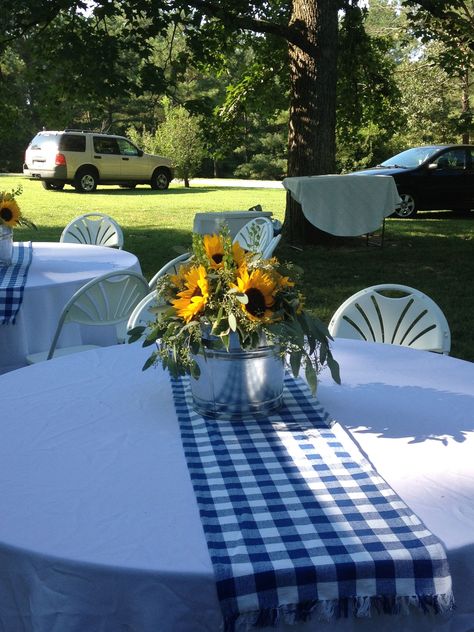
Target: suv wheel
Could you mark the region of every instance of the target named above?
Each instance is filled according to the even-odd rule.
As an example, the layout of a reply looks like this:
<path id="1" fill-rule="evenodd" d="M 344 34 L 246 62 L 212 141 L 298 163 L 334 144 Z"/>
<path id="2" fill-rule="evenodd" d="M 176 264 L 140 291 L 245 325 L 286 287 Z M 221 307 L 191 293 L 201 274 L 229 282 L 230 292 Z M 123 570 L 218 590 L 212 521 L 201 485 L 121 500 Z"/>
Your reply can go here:
<path id="1" fill-rule="evenodd" d="M 47 190 L 54 190 L 58 191 L 63 190 L 63 189 L 65 185 L 64 183 L 52 183 L 51 181 L 47 180 L 43 180 L 42 183 L 43 188 Z"/>
<path id="2" fill-rule="evenodd" d="M 401 203 L 399 207 L 395 211 L 393 214 L 393 217 L 408 219 L 415 217 L 417 209 L 415 199 L 412 194 L 408 193 L 400 193 Z"/>
<path id="3" fill-rule="evenodd" d="M 97 188 L 98 180 L 98 175 L 94 170 L 89 168 L 81 169 L 77 172 L 74 182 L 74 186 L 77 192 L 87 193 L 92 192 Z"/>
<path id="4" fill-rule="evenodd" d="M 150 185 L 153 190 L 165 190 L 169 187 L 170 181 L 170 176 L 167 170 L 162 168 L 158 168 L 154 172 L 150 181 Z"/>

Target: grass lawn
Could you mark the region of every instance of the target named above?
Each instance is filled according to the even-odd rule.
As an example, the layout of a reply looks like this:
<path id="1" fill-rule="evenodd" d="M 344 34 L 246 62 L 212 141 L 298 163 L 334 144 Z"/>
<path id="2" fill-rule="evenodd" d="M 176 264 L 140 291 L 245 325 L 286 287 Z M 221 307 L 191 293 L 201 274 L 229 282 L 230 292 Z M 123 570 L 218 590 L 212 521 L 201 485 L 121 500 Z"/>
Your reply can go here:
<path id="1" fill-rule="evenodd" d="M 474 212 L 463 217 L 447 212 L 420 213 L 420 219 L 411 220 L 387 219 L 384 247 L 367 247 L 364 238 L 344 238 L 329 245 L 307 246 L 301 251 L 280 242 L 276 254 L 280 259 L 294 262 L 305 270 L 304 281 L 308 307 L 327 323 L 339 304 L 352 294 L 365 287 L 380 283 L 397 283 L 412 286 L 424 292 L 437 302 L 446 315 L 451 328 L 453 356 L 474 362 L 474 288 Z M 188 189 L 175 183 L 165 192 L 152 191 L 149 187 L 138 187 L 133 191 L 111 187 L 101 187 L 93 194 L 78 194 L 68 186 L 63 192 L 45 191 L 39 183 L 26 180 L 21 176 L 0 175 L 0 189 L 8 191 L 19 183 L 23 183 L 23 193 L 18 201 L 24 214 L 38 225 L 38 232 L 20 228 L 15 230 L 16 239 L 31 239 L 37 241 L 58 241 L 63 227 L 78 214 L 95 211 L 107 213 L 119 222 L 124 232 L 126 249 L 138 256 L 145 276 L 149 279 L 167 261 L 190 247 L 194 213 L 208 211 L 243 210 L 260 203 L 264 210 L 273 212 L 273 216 L 283 221 L 286 192 L 281 189 L 210 187 L 192 187 Z"/>

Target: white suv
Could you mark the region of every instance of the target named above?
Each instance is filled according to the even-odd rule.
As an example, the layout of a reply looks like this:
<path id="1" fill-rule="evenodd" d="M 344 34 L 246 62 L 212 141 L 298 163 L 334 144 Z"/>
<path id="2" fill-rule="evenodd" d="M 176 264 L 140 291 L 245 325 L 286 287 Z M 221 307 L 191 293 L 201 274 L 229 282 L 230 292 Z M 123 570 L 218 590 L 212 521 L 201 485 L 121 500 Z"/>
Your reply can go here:
<path id="1" fill-rule="evenodd" d="M 116 184 L 128 188 L 133 188 L 138 184 L 150 184 L 152 189 L 167 189 L 173 176 L 170 159 L 164 157 L 146 154 L 127 139 L 121 136 L 77 130 L 67 129 L 63 131 L 41 131 L 33 139 L 26 150 L 23 172 L 31 180 L 41 180 L 45 189 L 61 190 L 66 183 L 73 185 L 77 191 L 85 193 L 94 191 L 98 184 Z"/>

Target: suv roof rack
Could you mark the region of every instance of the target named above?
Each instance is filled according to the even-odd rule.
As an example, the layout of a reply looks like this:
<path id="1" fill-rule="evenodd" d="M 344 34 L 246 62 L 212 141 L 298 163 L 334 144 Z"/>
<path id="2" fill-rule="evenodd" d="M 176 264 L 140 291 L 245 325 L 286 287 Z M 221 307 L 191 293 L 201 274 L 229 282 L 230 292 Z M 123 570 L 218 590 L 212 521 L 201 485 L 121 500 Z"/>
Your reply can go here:
<path id="1" fill-rule="evenodd" d="M 67 128 L 63 131 L 65 132 L 69 132 L 88 133 L 92 133 L 108 135 L 109 133 L 110 132 L 98 131 L 100 130 L 84 129 L 71 128 Z"/>

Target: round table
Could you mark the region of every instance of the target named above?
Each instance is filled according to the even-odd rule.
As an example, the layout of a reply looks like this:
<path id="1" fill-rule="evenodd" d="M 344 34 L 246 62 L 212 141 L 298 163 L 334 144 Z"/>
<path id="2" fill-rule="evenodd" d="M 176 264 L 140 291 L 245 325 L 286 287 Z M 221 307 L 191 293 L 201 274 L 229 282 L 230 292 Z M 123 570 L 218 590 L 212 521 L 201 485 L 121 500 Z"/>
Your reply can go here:
<path id="1" fill-rule="evenodd" d="M 25 356 L 30 353 L 34 353 L 48 349 L 54 333 L 62 308 L 75 292 L 87 282 L 102 274 L 118 270 L 141 272 L 140 265 L 136 256 L 125 251 L 99 246 L 61 243 L 33 242 L 33 254 L 24 291 L 23 301 L 14 324 L 0 325 L 0 373 L 26 365 Z M 61 335 L 61 346 L 84 344 L 103 344 L 104 331 L 99 332 L 78 327 L 74 325 L 67 325 Z M 110 343 L 114 342 L 112 328 L 110 334 Z M 101 342 L 97 342 L 99 335 Z"/>
<path id="2" fill-rule="evenodd" d="M 109 347 L 52 360 L 0 376 L 2 398 L 0 420 L 0 628 L 12 632 L 36 631 L 86 632 L 215 632 L 223 628 L 209 556 L 185 459 L 168 376 L 160 369 L 140 370 L 149 351 L 138 344 Z M 450 620 L 420 615 L 405 617 L 378 616 L 371 619 L 344 619 L 328 624 L 316 623 L 281 628 L 301 632 L 317 629 L 329 632 L 388 632 L 438 630 L 445 632 L 466 632 L 474 630 L 474 458 L 474 364 L 407 348 L 339 339 L 334 342 L 334 354 L 341 366 L 342 386 L 335 385 L 325 370 L 317 393 L 322 404 L 340 423 L 337 432 L 349 434 L 384 478 L 445 545 L 452 573 L 457 609 Z"/>

